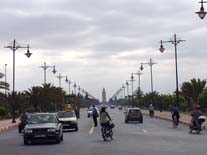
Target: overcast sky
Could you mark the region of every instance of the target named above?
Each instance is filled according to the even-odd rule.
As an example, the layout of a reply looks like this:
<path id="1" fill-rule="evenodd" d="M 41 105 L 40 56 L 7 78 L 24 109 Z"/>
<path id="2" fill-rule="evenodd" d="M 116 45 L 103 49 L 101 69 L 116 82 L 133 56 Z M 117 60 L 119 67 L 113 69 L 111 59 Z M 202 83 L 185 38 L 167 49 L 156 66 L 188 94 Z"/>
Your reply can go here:
<path id="1" fill-rule="evenodd" d="M 12 44 L 14 37 L 21 46 L 29 44 L 33 55 L 28 59 L 24 54 L 26 50 L 20 49 L 16 51 L 16 89 L 20 91 L 25 90 L 35 85 L 41 85 L 43 82 L 43 70 L 39 66 L 45 62 L 49 65 L 55 65 L 57 69 L 57 74 L 68 75 L 70 80 L 75 82 L 94 96 L 100 99 L 102 90 L 105 86 L 108 100 L 130 77 L 130 73 L 138 71 L 141 62 L 148 62 L 151 57 L 157 64 L 153 66 L 153 70 L 154 90 L 163 93 L 172 93 L 175 89 L 175 77 L 174 48 L 172 44 L 164 44 L 166 50 L 162 55 L 158 50 L 160 40 L 170 40 L 175 32 L 180 39 L 187 40 L 178 45 L 178 62 L 179 84 L 192 78 L 196 78 L 207 79 L 207 42 L 207 19 L 200 20 L 195 13 L 200 7 L 199 1 L 179 0 L 102 0 L 8 0 L 0 0 L 0 72 L 4 72 L 4 64 L 8 64 L 7 71 L 8 82 L 11 84 L 12 91 L 12 51 L 2 47 Z M 149 66 L 144 66 L 144 73 L 141 77 L 141 87 L 144 92 L 150 92 L 150 70 Z M 47 82 L 53 83 L 58 87 L 58 79 L 51 73 L 52 69 L 47 69 Z M 62 81 L 63 88 L 68 92 L 68 84 Z M 135 87 L 137 87 L 137 81 L 135 81 Z M 203 6 L 207 9 L 207 5 Z"/>

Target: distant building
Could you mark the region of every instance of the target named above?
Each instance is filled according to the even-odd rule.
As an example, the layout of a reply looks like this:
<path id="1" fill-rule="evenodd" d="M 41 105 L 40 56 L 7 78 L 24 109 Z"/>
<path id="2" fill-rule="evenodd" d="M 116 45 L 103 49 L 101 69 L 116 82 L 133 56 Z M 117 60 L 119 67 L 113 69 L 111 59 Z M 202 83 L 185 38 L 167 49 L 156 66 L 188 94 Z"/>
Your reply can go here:
<path id="1" fill-rule="evenodd" d="M 106 98 L 106 93 L 105 88 L 103 88 L 102 95 L 102 104 L 106 104 L 107 103 Z"/>

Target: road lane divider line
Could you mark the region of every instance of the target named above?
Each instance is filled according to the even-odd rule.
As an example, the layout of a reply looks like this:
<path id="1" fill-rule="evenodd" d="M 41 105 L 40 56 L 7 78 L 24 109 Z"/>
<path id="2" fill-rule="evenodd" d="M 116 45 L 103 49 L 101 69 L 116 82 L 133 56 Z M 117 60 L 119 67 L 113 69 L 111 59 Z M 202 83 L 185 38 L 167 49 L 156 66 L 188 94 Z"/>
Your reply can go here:
<path id="1" fill-rule="evenodd" d="M 93 133 L 94 129 L 94 124 L 93 124 L 89 132 L 89 136 L 90 135 Z"/>
<path id="2" fill-rule="evenodd" d="M 149 132 L 145 129 L 143 129 L 141 130 L 145 133 L 147 133 Z"/>

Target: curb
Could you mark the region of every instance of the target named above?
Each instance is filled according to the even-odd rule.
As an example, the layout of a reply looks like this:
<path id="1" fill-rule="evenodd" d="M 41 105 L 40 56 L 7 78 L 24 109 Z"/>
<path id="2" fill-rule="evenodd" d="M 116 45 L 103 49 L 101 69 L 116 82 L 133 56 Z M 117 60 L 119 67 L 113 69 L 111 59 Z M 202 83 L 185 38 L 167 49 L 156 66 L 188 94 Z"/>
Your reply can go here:
<path id="1" fill-rule="evenodd" d="M 172 121 L 173 120 L 169 118 L 165 118 L 160 116 L 154 116 L 154 118 L 160 119 L 168 121 Z M 185 121 L 180 120 L 179 123 L 184 124 L 182 125 L 190 126 L 191 122 Z M 204 125 L 202 126 L 203 130 L 207 130 L 206 126 Z M 143 115 L 149 116 L 149 114 L 143 113 Z"/>
<path id="2" fill-rule="evenodd" d="M 0 132 L 2 132 L 8 130 L 12 128 L 18 127 L 19 122 L 16 123 L 11 125 L 10 125 L 2 127 L 0 127 Z"/>

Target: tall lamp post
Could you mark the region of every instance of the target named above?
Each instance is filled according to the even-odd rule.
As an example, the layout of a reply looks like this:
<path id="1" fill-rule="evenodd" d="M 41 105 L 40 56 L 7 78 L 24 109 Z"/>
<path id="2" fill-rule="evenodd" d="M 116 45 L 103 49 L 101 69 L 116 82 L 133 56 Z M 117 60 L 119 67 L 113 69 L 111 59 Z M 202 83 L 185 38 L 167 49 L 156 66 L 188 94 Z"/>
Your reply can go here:
<path id="1" fill-rule="evenodd" d="M 5 64 L 5 85 L 7 82 L 7 64 Z M 7 94 L 7 87 L 5 87 L 5 97 Z"/>
<path id="2" fill-rule="evenodd" d="M 122 87 L 124 95 L 124 99 L 125 99 L 126 93 L 125 92 L 125 88 L 127 88 L 123 85 Z"/>
<path id="3" fill-rule="evenodd" d="M 201 3 L 201 6 L 199 11 L 195 13 L 202 19 L 204 19 L 207 13 L 207 12 L 205 12 L 203 5 L 203 3 L 207 3 L 207 1 L 200 0 L 202 1 L 198 2 Z"/>
<path id="4" fill-rule="evenodd" d="M 137 89 L 138 93 L 141 92 L 141 86 L 140 88 L 141 85 L 141 81 L 140 83 L 141 79 L 140 81 L 141 78 L 140 78 L 143 73 L 140 73 L 142 72 L 138 70 L 138 72 L 136 73 L 132 73 L 138 76 L 138 88 Z M 138 95 L 139 100 L 138 101 L 139 107 L 140 105 L 140 95 Z"/>
<path id="5" fill-rule="evenodd" d="M 176 105 L 179 106 L 179 95 L 178 80 L 178 72 L 177 57 L 177 45 L 180 43 L 185 41 L 186 40 L 177 39 L 177 37 L 175 33 L 174 36 L 173 40 L 165 41 L 161 40 L 160 43 L 160 47 L 159 49 L 161 53 L 163 53 L 165 49 L 163 46 L 163 43 L 172 43 L 174 45 L 175 53 L 175 62 L 176 76 Z"/>
<path id="6" fill-rule="evenodd" d="M 153 62 L 151 58 L 150 57 L 150 61 L 146 63 L 141 63 L 140 71 L 141 70 L 142 72 L 144 68 L 143 65 L 149 65 L 150 66 L 151 80 L 151 92 L 153 95 L 153 79 L 152 66 L 158 63 Z"/>
<path id="7" fill-rule="evenodd" d="M 138 89 L 140 89 L 140 84 L 141 86 L 140 82 L 141 80 L 140 79 L 142 78 L 140 78 L 143 73 L 140 73 L 142 72 L 138 70 L 138 72 L 137 73 L 133 73 L 133 75 L 137 75 L 138 77 Z"/>
<path id="8" fill-rule="evenodd" d="M 71 91 L 70 86 L 72 83 L 69 79 L 67 83 L 68 83 L 68 90 L 69 88 L 68 92 L 69 90 L 69 96 Z"/>
<path id="9" fill-rule="evenodd" d="M 77 86 L 75 82 L 74 83 L 73 88 L 74 86 L 74 92 L 76 96 L 76 88 Z"/>
<path id="10" fill-rule="evenodd" d="M 3 48 L 8 48 L 12 50 L 13 52 L 13 91 L 12 89 L 13 101 L 15 105 L 15 51 L 20 48 L 26 48 L 27 50 L 28 51 L 24 54 L 29 58 L 32 54 L 31 52 L 30 54 L 29 48 L 30 50 L 30 46 L 29 45 L 25 46 L 21 46 L 16 44 L 16 40 L 14 40 L 12 45 L 6 46 Z M 15 116 L 15 109 L 13 106 L 12 113 L 12 123 L 16 123 Z"/>
<path id="11" fill-rule="evenodd" d="M 61 82 L 62 78 L 66 77 L 65 78 L 67 79 L 65 79 L 66 83 L 68 80 L 67 76 L 65 76 L 64 76 L 59 73 L 59 74 L 60 75 L 56 76 L 59 80 L 59 86 L 61 89 Z"/>
<path id="12" fill-rule="evenodd" d="M 127 79 L 126 83 L 127 91 L 127 100 L 129 96 L 129 83 Z"/>
<path id="13" fill-rule="evenodd" d="M 46 70 L 49 68 L 53 68 L 52 73 L 53 71 L 53 75 L 54 74 L 57 72 L 55 68 L 55 65 L 51 66 L 47 65 L 45 61 L 44 64 L 45 65 L 40 66 L 44 71 L 44 84 L 46 84 Z"/>

